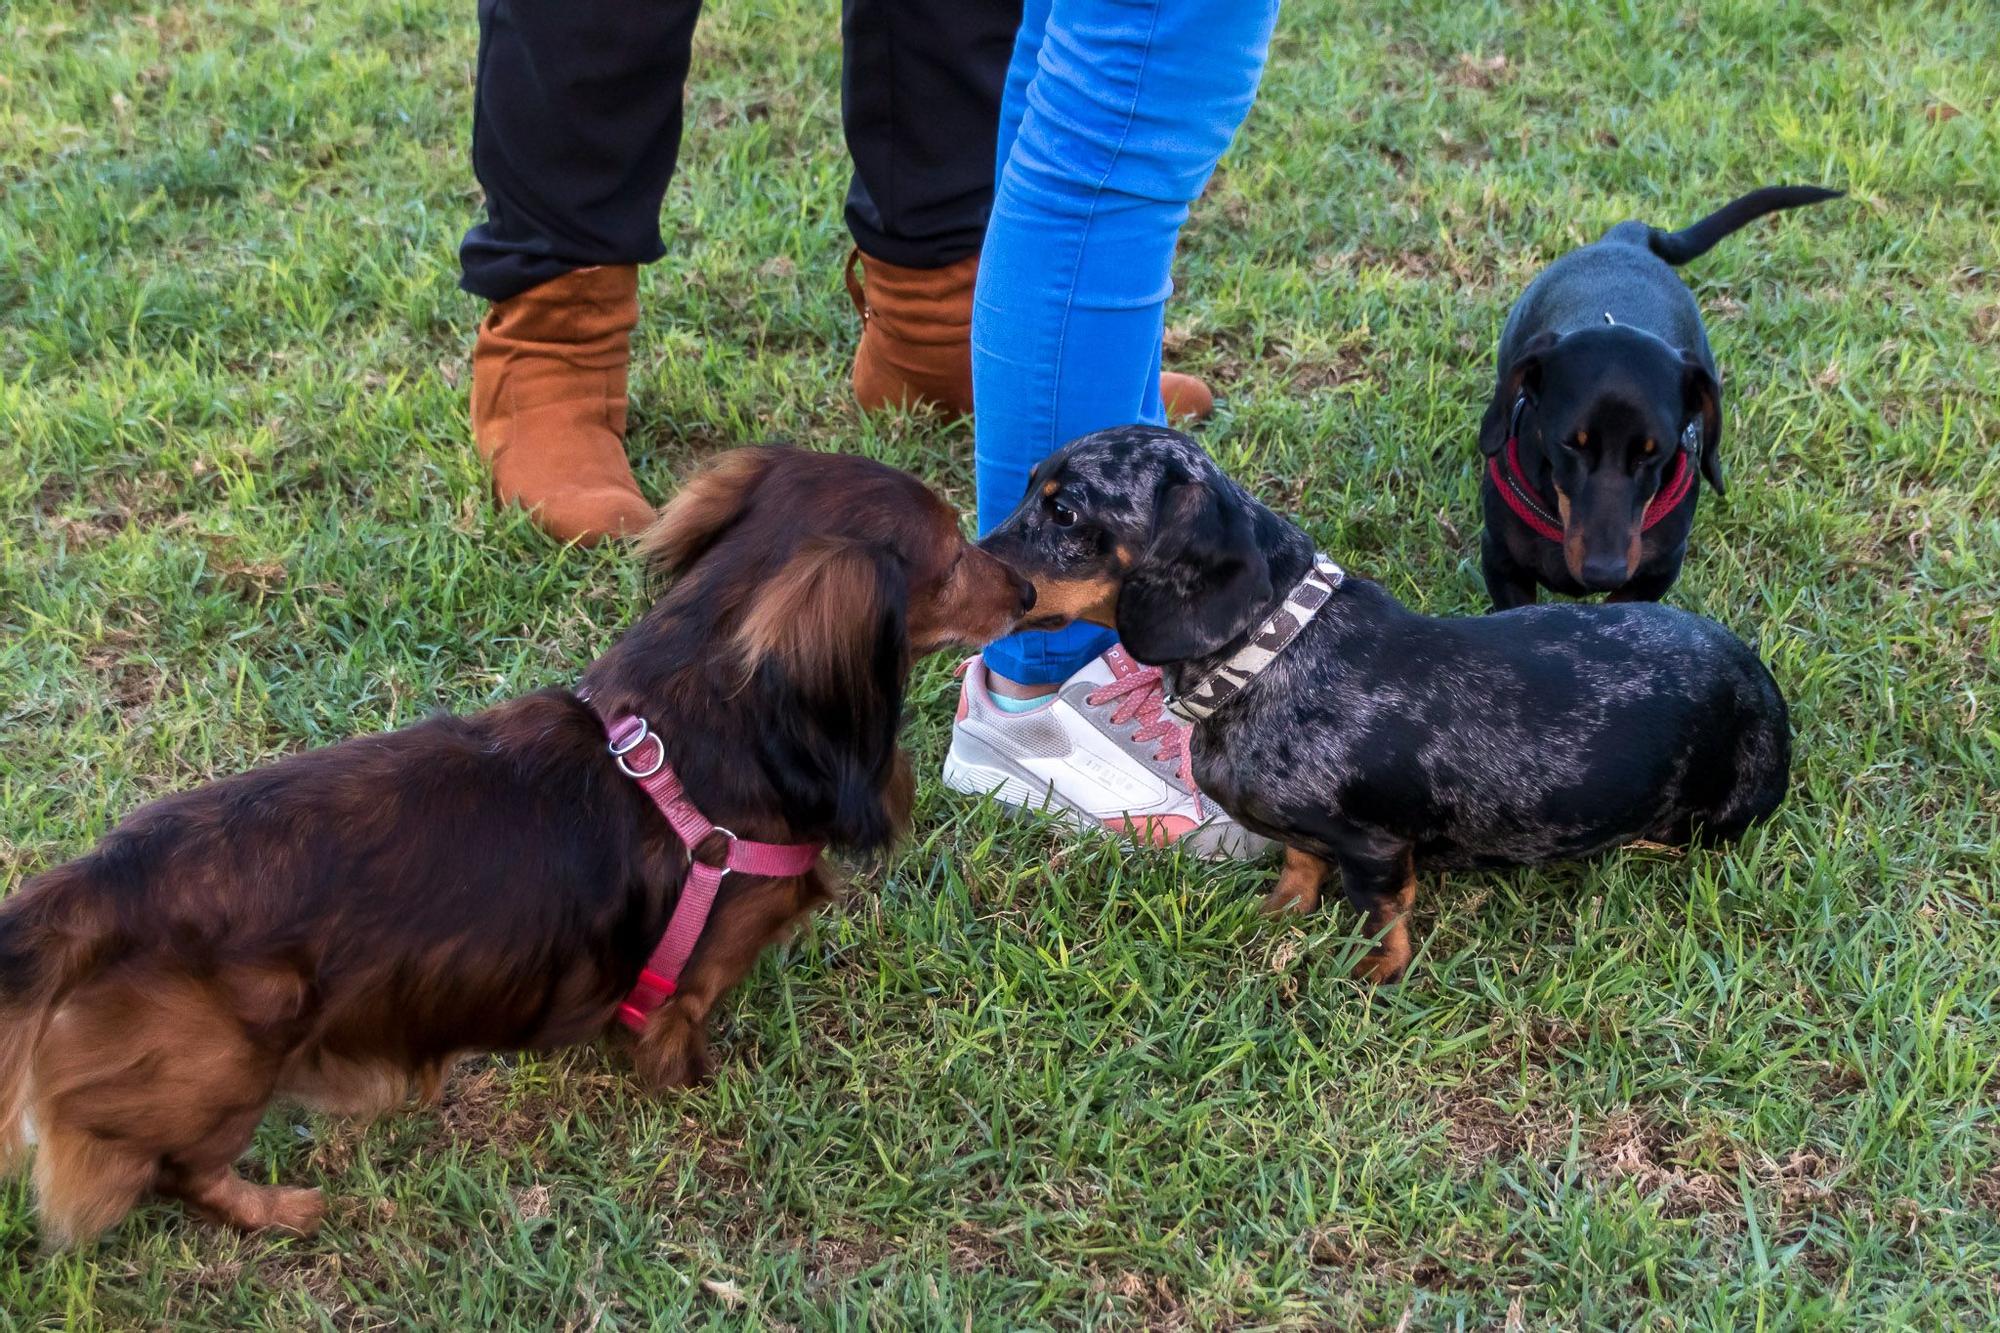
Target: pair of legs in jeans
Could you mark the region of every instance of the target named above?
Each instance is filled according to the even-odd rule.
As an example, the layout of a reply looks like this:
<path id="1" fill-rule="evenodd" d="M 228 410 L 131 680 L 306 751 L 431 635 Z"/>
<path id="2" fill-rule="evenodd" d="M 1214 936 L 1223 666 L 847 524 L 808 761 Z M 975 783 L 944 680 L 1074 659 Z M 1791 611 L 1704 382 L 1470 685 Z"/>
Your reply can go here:
<path id="1" fill-rule="evenodd" d="M 1030 469 L 1060 445 L 1090 431 L 1136 422 L 1166 423 L 1153 369 L 1159 366 L 1172 261 L 1180 228 L 1254 100 L 1278 9 L 1278 0 L 1028 0 L 1001 102 L 997 185 L 977 282 L 972 329 L 978 517 L 982 535 L 1006 517 L 1022 498 Z M 1064 631 L 1017 635 L 986 650 L 987 668 L 1009 682 L 1047 686 L 1062 682 L 1113 642 L 1109 631 L 1077 625 Z"/>
<path id="2" fill-rule="evenodd" d="M 1028 0 L 1003 96 L 996 191 L 976 286 L 972 325 L 978 516 L 985 533 L 1018 505 L 1033 466 L 1069 439 L 1110 426 L 1167 420 L 1152 373 L 1160 357 L 1172 261 L 1180 227 L 1255 99 L 1279 0 Z M 1158 672 L 1140 668 L 1116 648 L 1110 630 L 1078 624 L 1057 633 L 1021 633 L 990 646 L 966 675 L 945 772 L 946 784 L 960 791 L 990 791 L 1017 805 L 1047 804 L 1081 825 L 1103 824 L 1156 844 L 1183 840 L 1201 854 L 1255 855 L 1267 847 L 1202 800 L 1192 778 L 1188 731 L 1166 715 Z"/>
<path id="3" fill-rule="evenodd" d="M 971 333 L 979 521 L 985 531 L 1015 506 L 1032 466 L 1064 441 L 1102 426 L 1166 419 L 1159 373 L 1164 305 L 1178 229 L 1254 100 L 1278 0 L 1025 0 L 953 0 L 844 0 L 843 120 L 855 169 L 845 216 L 862 254 L 922 271 L 977 262 Z M 488 218 L 465 237 L 463 286 L 496 302 L 475 357 L 475 430 L 499 480 L 508 456 L 531 478 L 575 476 L 586 445 L 622 467 L 624 340 L 637 316 L 630 267 L 662 257 L 658 215 L 680 142 L 681 98 L 699 0 L 483 0 L 473 160 L 488 197 Z M 999 764 L 958 763 L 953 785 L 1028 799 L 1051 786 L 1074 812 L 1114 823 L 1136 810 L 1156 836 L 1171 837 L 1209 817 L 1186 776 L 1186 733 L 1161 716 L 1158 683 L 1113 652 L 1109 632 L 1080 626 L 1057 634 L 1018 635 L 988 650 L 996 693 L 1049 692 L 1081 675 L 1084 691 L 1044 708 L 1034 764 L 1013 767 L 1024 732 L 992 705 L 983 669 L 967 682 L 976 715 L 958 729 L 992 723 L 962 747 Z M 569 452 L 521 460 L 549 422 L 583 442 Z M 1071 778 L 1107 764 L 1127 770 L 1106 785 Z M 1068 765 L 1052 751 L 1095 750 L 1103 764 Z M 623 487 L 625 512 L 641 502 L 627 472 L 606 481 Z M 558 536 L 595 529 L 589 512 L 567 529 L 545 522 Z M 568 338 L 589 352 L 550 367 Z"/>

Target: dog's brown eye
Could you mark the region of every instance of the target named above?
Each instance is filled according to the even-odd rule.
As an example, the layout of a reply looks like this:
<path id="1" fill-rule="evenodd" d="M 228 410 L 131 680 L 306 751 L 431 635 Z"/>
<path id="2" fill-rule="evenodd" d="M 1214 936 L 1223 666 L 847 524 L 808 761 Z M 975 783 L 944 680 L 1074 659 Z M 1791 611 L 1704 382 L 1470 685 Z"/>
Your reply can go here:
<path id="1" fill-rule="evenodd" d="M 1076 521 L 1077 516 L 1073 511 L 1057 502 L 1051 505 L 1051 519 L 1057 526 L 1066 528 L 1072 526 Z"/>

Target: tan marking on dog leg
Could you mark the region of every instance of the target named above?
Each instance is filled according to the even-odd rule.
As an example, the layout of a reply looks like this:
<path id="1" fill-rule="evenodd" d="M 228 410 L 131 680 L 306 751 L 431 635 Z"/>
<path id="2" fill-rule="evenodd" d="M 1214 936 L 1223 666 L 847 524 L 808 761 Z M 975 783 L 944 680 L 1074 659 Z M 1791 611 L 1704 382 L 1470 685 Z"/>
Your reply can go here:
<path id="1" fill-rule="evenodd" d="M 195 1174 L 163 1175 L 160 1192 L 180 1198 L 208 1218 L 245 1232 L 276 1230 L 309 1237 L 319 1229 L 328 1207 L 319 1189 L 250 1184 L 227 1165 Z"/>
<path id="2" fill-rule="evenodd" d="M 765 881 L 720 900 L 671 998 L 648 1018 L 635 1046 L 635 1062 L 642 1078 L 653 1087 L 692 1087 L 705 1080 L 709 1067 L 705 1022 L 718 998 L 741 980 L 766 948 L 788 936 L 828 895 L 818 872 L 799 879 Z"/>
<path id="3" fill-rule="evenodd" d="M 1322 885 L 1329 868 L 1327 862 L 1313 854 L 1288 846 L 1285 850 L 1284 863 L 1277 883 L 1264 900 L 1263 911 L 1272 914 L 1293 911 L 1303 913 L 1315 910 L 1320 902 Z"/>
<path id="4" fill-rule="evenodd" d="M 1405 876 L 1401 889 L 1393 896 L 1380 902 L 1367 913 L 1364 919 L 1364 932 L 1380 941 L 1357 965 L 1353 974 L 1356 979 L 1375 984 L 1387 984 L 1400 980 L 1414 953 L 1409 938 L 1407 919 L 1413 908 L 1416 885 L 1412 858 L 1406 853 Z"/>

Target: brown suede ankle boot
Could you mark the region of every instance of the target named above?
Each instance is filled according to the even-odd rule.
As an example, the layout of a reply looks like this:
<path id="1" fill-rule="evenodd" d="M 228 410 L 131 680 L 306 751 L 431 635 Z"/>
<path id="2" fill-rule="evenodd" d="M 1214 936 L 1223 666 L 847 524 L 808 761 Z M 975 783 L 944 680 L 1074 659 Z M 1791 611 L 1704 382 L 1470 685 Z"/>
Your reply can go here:
<path id="1" fill-rule="evenodd" d="M 846 270 L 847 288 L 864 326 L 852 373 L 853 390 L 863 411 L 872 412 L 905 405 L 928 407 L 953 416 L 972 414 L 970 331 L 977 256 L 937 269 L 905 269 L 856 250 L 851 251 Z M 1169 420 L 1204 420 L 1213 412 L 1213 397 L 1206 385 L 1194 376 L 1163 372 L 1159 382 Z"/>
<path id="2" fill-rule="evenodd" d="M 639 532 L 655 517 L 634 479 L 624 448 L 630 334 L 637 321 L 637 269 L 631 265 L 578 269 L 493 305 L 479 329 L 473 356 L 472 423 L 476 448 L 491 469 L 497 499 L 527 507 L 538 526 L 560 541 L 586 544 Z"/>
<path id="3" fill-rule="evenodd" d="M 1204 421 L 1212 415 L 1214 408 L 1213 394 L 1204 381 L 1194 376 L 1182 373 L 1161 371 L 1160 386 L 1165 411 L 1169 421 Z"/>
<path id="4" fill-rule="evenodd" d="M 977 256 L 937 269 L 905 268 L 853 250 L 846 267 L 846 286 L 864 325 L 852 372 L 853 389 L 863 412 L 906 406 L 929 408 L 954 417 L 972 413 L 970 329 Z"/>

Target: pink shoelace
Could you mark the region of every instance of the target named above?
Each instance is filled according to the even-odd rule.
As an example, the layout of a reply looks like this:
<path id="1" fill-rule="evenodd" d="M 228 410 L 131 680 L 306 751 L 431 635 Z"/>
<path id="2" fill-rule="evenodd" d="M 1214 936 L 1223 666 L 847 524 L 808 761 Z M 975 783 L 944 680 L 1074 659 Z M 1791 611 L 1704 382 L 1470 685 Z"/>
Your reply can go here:
<path id="1" fill-rule="evenodd" d="M 1109 721 L 1121 726 L 1136 719 L 1143 723 L 1132 735 L 1140 743 L 1157 740 L 1156 760 L 1174 761 L 1178 778 L 1193 798 L 1196 819 L 1203 817 L 1203 799 L 1193 775 L 1190 745 L 1191 727 L 1181 725 L 1164 713 L 1164 682 L 1159 668 L 1141 667 L 1088 693 L 1084 699 L 1095 708 L 1117 703 Z"/>

